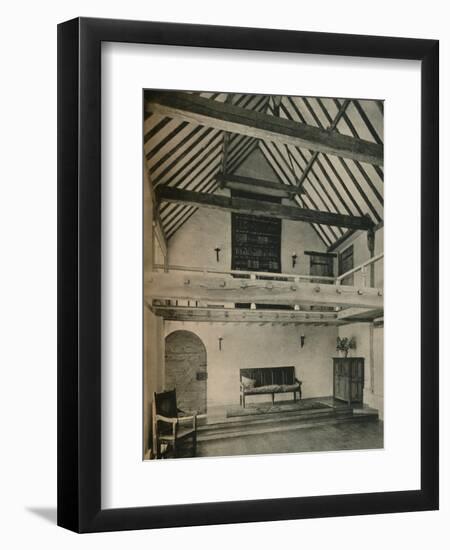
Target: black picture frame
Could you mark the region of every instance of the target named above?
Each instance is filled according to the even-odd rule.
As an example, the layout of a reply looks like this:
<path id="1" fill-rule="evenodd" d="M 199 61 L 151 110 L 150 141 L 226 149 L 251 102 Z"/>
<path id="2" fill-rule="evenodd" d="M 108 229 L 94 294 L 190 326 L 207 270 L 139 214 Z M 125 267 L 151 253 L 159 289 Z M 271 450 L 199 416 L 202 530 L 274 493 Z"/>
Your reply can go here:
<path id="1" fill-rule="evenodd" d="M 438 509 L 439 450 L 438 445 L 438 271 L 439 81 L 439 42 L 434 40 L 367 36 L 152 22 L 78 18 L 58 25 L 58 525 L 77 532 L 91 532 L 183 526 L 431 510 Z M 102 41 L 334 55 L 392 59 L 419 60 L 421 64 L 421 434 L 421 490 L 161 506 L 101 510 L 101 147 L 101 45 Z"/>

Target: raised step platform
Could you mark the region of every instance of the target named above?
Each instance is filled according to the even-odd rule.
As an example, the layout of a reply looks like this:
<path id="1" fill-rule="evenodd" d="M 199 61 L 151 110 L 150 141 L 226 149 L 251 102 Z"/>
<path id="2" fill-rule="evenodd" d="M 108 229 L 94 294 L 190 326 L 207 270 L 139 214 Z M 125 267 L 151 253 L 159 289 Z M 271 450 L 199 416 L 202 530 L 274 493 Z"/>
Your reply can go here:
<path id="1" fill-rule="evenodd" d="M 295 411 L 288 411 L 266 414 L 245 415 L 241 417 L 237 416 L 198 427 L 198 441 L 202 442 L 220 439 L 240 437 L 282 431 L 306 428 L 332 423 L 370 421 L 378 420 L 378 411 L 366 407 L 353 410 L 346 405 L 336 404 L 327 408 Z"/>

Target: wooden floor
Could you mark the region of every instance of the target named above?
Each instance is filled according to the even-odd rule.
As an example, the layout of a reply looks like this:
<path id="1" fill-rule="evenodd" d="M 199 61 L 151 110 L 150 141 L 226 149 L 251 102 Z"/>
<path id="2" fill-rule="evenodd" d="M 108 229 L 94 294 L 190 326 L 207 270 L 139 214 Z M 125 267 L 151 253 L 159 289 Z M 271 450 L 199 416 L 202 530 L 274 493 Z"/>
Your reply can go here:
<path id="1" fill-rule="evenodd" d="M 378 420 L 367 422 L 350 422 L 313 426 L 306 426 L 301 429 L 288 430 L 221 440 L 200 442 L 197 449 L 197 456 L 201 457 L 270 454 L 308 452 L 367 449 L 374 449 L 383 448 L 383 422 Z"/>

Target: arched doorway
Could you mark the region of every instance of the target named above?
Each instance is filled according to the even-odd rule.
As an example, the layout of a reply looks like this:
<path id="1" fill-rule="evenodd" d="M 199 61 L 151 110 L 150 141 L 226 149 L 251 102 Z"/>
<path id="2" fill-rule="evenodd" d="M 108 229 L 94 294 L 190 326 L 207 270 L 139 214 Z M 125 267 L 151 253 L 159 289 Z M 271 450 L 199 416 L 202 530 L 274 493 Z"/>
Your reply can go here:
<path id="1" fill-rule="evenodd" d="M 178 330 L 169 334 L 165 340 L 165 383 L 166 389 L 175 388 L 177 393 L 177 403 L 179 408 L 186 411 L 196 411 L 200 413 L 206 413 L 207 403 L 206 389 L 207 379 L 207 358 L 206 349 L 201 339 L 194 333 L 184 330 Z"/>

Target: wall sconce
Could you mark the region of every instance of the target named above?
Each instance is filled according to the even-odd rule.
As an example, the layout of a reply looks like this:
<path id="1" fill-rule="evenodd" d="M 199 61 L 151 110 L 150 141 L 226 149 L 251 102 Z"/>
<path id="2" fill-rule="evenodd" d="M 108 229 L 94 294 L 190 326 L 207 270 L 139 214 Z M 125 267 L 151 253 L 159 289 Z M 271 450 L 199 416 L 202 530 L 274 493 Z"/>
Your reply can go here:
<path id="1" fill-rule="evenodd" d="M 297 261 L 297 254 L 294 252 L 292 255 L 292 268 L 295 268 Z"/>
<path id="2" fill-rule="evenodd" d="M 223 338 L 221 337 L 218 338 L 218 343 L 219 351 L 223 350 L 222 349 L 222 344 Z"/>
<path id="3" fill-rule="evenodd" d="M 219 254 L 221 250 L 221 248 L 220 247 L 216 247 L 214 250 L 216 253 L 216 259 L 218 263 L 220 259 Z"/>
<path id="4" fill-rule="evenodd" d="M 301 348 L 303 348 L 305 343 L 305 336 L 306 335 L 302 334 L 300 336 L 300 342 Z"/>

